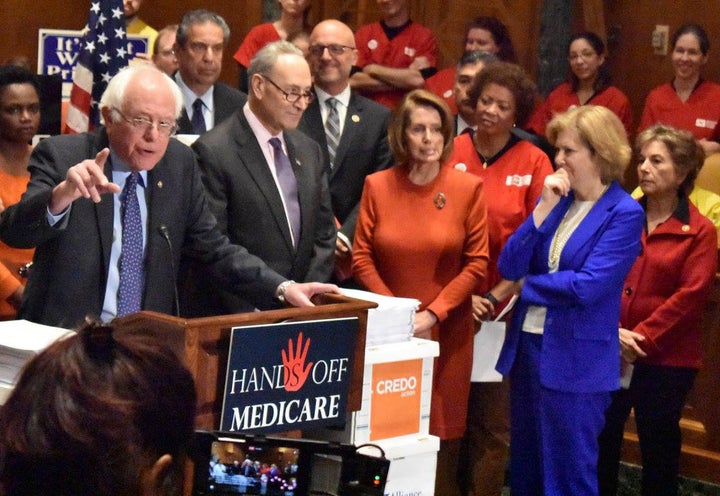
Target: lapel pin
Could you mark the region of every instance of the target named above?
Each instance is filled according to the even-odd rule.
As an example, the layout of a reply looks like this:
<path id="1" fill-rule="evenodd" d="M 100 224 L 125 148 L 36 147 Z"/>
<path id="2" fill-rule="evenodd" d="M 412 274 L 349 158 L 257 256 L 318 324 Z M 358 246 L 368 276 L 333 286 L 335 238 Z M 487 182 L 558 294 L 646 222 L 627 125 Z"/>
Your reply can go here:
<path id="1" fill-rule="evenodd" d="M 355 123 L 358 123 L 360 121 L 360 117 L 356 114 L 354 114 L 351 116 L 351 120 Z"/>
<path id="2" fill-rule="evenodd" d="M 445 195 L 441 192 L 439 192 L 435 197 L 433 201 L 437 209 L 443 209 L 446 203 L 446 199 Z"/>
<path id="3" fill-rule="evenodd" d="M 157 187 L 161 189 L 163 188 L 163 183 L 162 181 L 158 181 L 157 183 Z"/>

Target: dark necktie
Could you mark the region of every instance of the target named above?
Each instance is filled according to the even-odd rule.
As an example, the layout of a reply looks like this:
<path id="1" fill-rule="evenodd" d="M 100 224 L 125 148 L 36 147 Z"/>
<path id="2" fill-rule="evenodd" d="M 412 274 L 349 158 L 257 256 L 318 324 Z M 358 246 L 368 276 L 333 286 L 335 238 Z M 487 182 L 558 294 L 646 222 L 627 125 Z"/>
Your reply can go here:
<path id="1" fill-rule="evenodd" d="M 141 311 L 144 282 L 143 255 L 143 230 L 139 204 L 137 196 L 137 185 L 141 179 L 138 172 L 133 172 L 127 177 L 124 189 L 121 194 L 122 242 L 119 266 L 119 274 L 120 278 L 117 302 L 117 315 L 121 316 Z"/>
<path id="2" fill-rule="evenodd" d="M 274 151 L 274 160 L 278 182 L 284 199 L 289 221 L 291 226 L 294 240 L 294 245 L 297 245 L 300 235 L 301 221 L 297 181 L 292 166 L 288 157 L 283 150 L 279 138 L 274 137 L 268 140 Z"/>
<path id="3" fill-rule="evenodd" d="M 335 160 L 337 149 L 340 139 L 340 125 L 339 114 L 337 108 L 337 100 L 334 98 L 330 98 L 325 101 L 328 108 L 328 115 L 325 124 L 325 128 L 331 169 L 335 164 Z"/>
<path id="4" fill-rule="evenodd" d="M 206 127 L 205 120 L 203 114 L 203 101 L 199 98 L 193 102 L 193 113 L 191 123 L 194 134 L 202 134 L 206 132 Z"/>

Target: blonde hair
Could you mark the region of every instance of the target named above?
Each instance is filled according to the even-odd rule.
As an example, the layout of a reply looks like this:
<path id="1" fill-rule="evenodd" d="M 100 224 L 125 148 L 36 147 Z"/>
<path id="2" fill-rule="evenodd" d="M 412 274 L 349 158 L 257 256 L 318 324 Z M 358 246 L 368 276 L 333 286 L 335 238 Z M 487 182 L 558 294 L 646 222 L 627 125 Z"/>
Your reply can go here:
<path id="1" fill-rule="evenodd" d="M 556 115 L 547 126 L 546 136 L 554 147 L 560 133 L 567 130 L 575 131 L 582 142 L 589 148 L 599 169 L 601 180 L 604 185 L 614 181 L 622 182 L 624 170 L 630 162 L 632 153 L 625 130 L 619 118 L 610 110 L 605 107 L 590 105 L 582 105 L 574 108 L 564 113 Z"/>

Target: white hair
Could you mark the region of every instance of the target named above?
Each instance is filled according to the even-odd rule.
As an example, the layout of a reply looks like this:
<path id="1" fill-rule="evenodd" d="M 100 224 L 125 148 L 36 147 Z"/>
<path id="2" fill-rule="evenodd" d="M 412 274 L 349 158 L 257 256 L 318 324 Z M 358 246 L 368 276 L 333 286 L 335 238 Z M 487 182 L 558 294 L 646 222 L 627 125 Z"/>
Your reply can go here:
<path id="1" fill-rule="evenodd" d="M 152 65 L 148 64 L 129 66 L 119 71 L 110 81 L 100 100 L 100 108 L 118 109 L 122 107 L 125 99 L 125 93 L 128 85 L 135 77 L 149 72 L 160 77 L 166 84 L 174 99 L 175 104 L 174 115 L 176 119 L 180 116 L 183 105 L 183 97 L 180 89 L 173 79 Z"/>

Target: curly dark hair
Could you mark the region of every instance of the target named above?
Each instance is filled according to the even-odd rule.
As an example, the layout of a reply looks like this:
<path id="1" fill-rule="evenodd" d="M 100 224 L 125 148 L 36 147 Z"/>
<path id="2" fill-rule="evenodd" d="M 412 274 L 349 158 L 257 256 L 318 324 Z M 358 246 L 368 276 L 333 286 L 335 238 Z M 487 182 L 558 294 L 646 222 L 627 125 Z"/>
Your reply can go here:
<path id="1" fill-rule="evenodd" d="M 481 94 L 486 86 L 493 83 L 508 89 L 512 93 L 515 100 L 515 124 L 520 127 L 524 126 L 534 110 L 537 94 L 536 85 L 520 65 L 507 62 L 494 62 L 486 65 L 483 69 L 475 78 L 468 94 L 472 106 L 476 107 Z"/>

